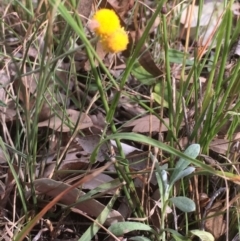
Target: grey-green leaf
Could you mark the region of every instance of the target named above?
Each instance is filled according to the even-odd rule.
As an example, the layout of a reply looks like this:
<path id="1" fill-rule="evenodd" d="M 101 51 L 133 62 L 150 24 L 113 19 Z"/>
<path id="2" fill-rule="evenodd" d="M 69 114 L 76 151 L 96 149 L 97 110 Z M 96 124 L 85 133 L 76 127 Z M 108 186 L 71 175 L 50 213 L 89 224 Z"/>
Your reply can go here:
<path id="1" fill-rule="evenodd" d="M 113 234 L 117 236 L 121 236 L 126 233 L 137 230 L 148 231 L 153 233 L 156 234 L 154 230 L 149 226 L 145 224 L 137 222 L 118 222 L 113 224 L 109 227 L 109 231 L 113 233 Z"/>
<path id="2" fill-rule="evenodd" d="M 189 175 L 195 171 L 195 168 L 193 167 L 189 167 L 184 170 L 182 170 L 178 168 L 178 169 L 176 168 L 171 176 L 169 184 L 172 185 L 174 185 L 175 182 L 182 178 L 184 178 L 184 177 Z"/>
<path id="3" fill-rule="evenodd" d="M 190 199 L 186 197 L 180 196 L 176 197 L 170 198 L 170 201 L 179 209 L 184 212 L 191 212 L 195 211 L 196 207 L 195 203 Z"/>
<path id="4" fill-rule="evenodd" d="M 167 230 L 165 231 L 170 232 L 172 236 L 174 239 L 174 240 L 173 239 L 170 241 L 174 241 L 175 240 L 176 241 L 192 241 L 187 237 L 185 237 L 176 231 L 172 229 L 167 228 L 163 230 Z"/>
<path id="5" fill-rule="evenodd" d="M 208 232 L 200 230 L 191 230 L 190 232 L 194 235 L 198 237 L 203 241 L 214 241 L 214 238 L 212 234 Z"/>
<path id="6" fill-rule="evenodd" d="M 171 176 L 170 181 L 170 185 L 172 185 L 178 180 L 184 177 L 185 176 L 189 175 L 191 172 L 192 171 L 193 173 L 194 170 L 190 168 L 191 169 L 186 169 L 190 163 L 191 162 L 184 158 L 180 158 L 176 165 L 174 170 Z M 200 145 L 198 144 L 192 144 L 184 151 L 184 155 L 185 155 L 191 158 L 195 158 L 199 155 L 200 151 Z M 185 169 L 187 170 L 185 172 L 184 169 Z"/>
<path id="7" fill-rule="evenodd" d="M 192 240 L 186 237 L 181 238 L 181 237 L 174 235 L 172 235 L 174 239 L 175 240 L 170 240 L 173 241 L 190 241 Z"/>
<path id="8" fill-rule="evenodd" d="M 181 64 L 183 63 L 183 59 L 186 58 L 186 63 L 187 65 L 191 65 L 192 66 L 194 62 L 195 61 L 191 60 L 190 61 L 189 54 L 184 53 L 174 49 L 169 49 L 168 53 L 169 57 L 169 61 L 172 63 L 176 63 Z M 161 57 L 165 56 L 164 55 L 163 53 Z"/>
<path id="9" fill-rule="evenodd" d="M 190 145 L 184 152 L 184 156 L 185 155 L 189 157 L 194 159 L 199 155 L 200 151 L 200 145 L 198 144 L 194 144 Z M 180 158 L 176 165 L 176 168 L 182 170 L 184 170 L 190 163 L 187 159 L 181 158 Z"/>
<path id="10" fill-rule="evenodd" d="M 129 240 L 138 241 L 152 241 L 150 239 L 142 236 L 134 236 L 136 237 L 129 238 Z"/>
<path id="11" fill-rule="evenodd" d="M 3 107 L 7 107 L 7 103 L 6 105 L 3 101 L 0 100 L 0 106 Z"/>
<path id="12" fill-rule="evenodd" d="M 164 170 L 168 168 L 168 164 L 164 164 L 163 166 L 159 166 L 158 162 L 155 162 L 156 172 L 156 176 L 159 188 L 159 190 L 162 197 L 168 190 L 167 190 L 169 185 L 168 182 L 167 172 Z M 150 152 L 150 156 L 152 157 L 152 155 Z"/>
<path id="13" fill-rule="evenodd" d="M 153 85 L 151 84 L 155 83 L 156 79 L 153 75 L 143 68 L 139 63 L 135 63 L 133 67 L 131 72 L 134 77 L 143 84 L 148 85 Z"/>

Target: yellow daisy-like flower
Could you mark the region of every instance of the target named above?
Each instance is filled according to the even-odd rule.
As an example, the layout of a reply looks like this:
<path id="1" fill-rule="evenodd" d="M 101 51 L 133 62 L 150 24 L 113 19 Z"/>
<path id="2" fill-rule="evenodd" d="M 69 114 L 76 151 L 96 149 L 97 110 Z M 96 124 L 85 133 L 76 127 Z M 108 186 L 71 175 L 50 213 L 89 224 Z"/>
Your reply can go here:
<path id="1" fill-rule="evenodd" d="M 128 35 L 124 30 L 123 28 L 119 28 L 113 33 L 109 36 L 101 40 L 102 44 L 106 51 L 108 51 L 114 53 L 120 52 L 125 50 L 126 49 L 129 42 Z"/>
<path id="2" fill-rule="evenodd" d="M 118 29 L 121 28 L 120 21 L 118 17 L 114 11 L 109 9 L 99 9 L 95 14 L 92 19 L 95 23 L 95 26 L 93 26 L 93 31 L 98 35 L 101 37 L 105 37 L 104 38 L 110 35 Z"/>

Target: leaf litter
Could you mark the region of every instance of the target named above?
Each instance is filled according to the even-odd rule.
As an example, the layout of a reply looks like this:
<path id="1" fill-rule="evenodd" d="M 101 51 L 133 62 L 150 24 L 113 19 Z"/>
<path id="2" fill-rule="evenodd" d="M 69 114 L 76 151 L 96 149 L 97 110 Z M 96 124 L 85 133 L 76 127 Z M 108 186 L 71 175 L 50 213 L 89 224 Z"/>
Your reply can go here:
<path id="1" fill-rule="evenodd" d="M 31 211 L 41 211 L 32 209 L 34 199 L 49 202 L 60 195 L 82 178 L 102 166 L 114 156 L 120 157 L 116 141 L 112 140 L 99 145 L 103 139 L 101 132 L 111 133 L 105 119 L 106 115 L 102 103 L 98 98 L 94 99 L 96 86 L 91 75 L 92 67 L 84 49 L 78 50 L 82 43 L 66 43 L 58 60 L 51 59 L 51 45 L 47 47 L 46 56 L 42 55 L 47 43 L 45 25 L 39 25 L 35 38 L 32 31 L 34 23 L 28 22 L 19 6 L 12 6 L 10 2 L 7 6 L 0 5 L 4 28 L 2 30 L 1 49 L 5 57 L 1 57 L 0 72 L 1 83 L 0 98 L 2 137 L 7 147 L 7 153 L 15 163 L 11 169 L 2 149 L 0 153 L 0 219 L 9 220 L 1 226 L 3 240 L 12 240 L 18 216 L 26 222 L 26 217 L 22 216 L 22 208 L 20 204 L 20 196 L 16 194 L 15 189 L 17 184 L 12 172 L 13 169 L 20 179 L 27 205 Z M 157 81 L 165 75 L 163 46 L 152 41 L 163 21 L 158 17 L 151 28 L 149 34 L 152 46 L 143 45 L 139 53 L 138 61 L 127 82 L 117 107 L 114 119 L 120 131 L 143 133 L 168 143 L 169 126 L 170 121 L 165 108 L 162 114 L 156 115 L 161 112 L 161 105 L 167 98 L 160 92 L 151 92 L 151 86 L 156 87 Z M 69 191 L 66 195 L 58 200 L 57 211 L 48 209 L 47 218 L 62 213 L 64 225 L 74 230 L 72 234 L 65 232 L 61 235 L 53 234 L 50 228 L 36 226 L 39 232 L 33 229 L 29 230 L 34 240 L 45 240 L 59 236 L 59 240 L 79 238 L 86 229 L 81 230 L 74 219 L 72 225 L 68 225 L 68 220 L 75 216 L 64 214 L 64 208 L 73 204 L 85 197 L 89 199 L 73 205 L 79 212 L 91 217 L 96 218 L 102 213 L 108 201 L 124 183 L 118 179 L 116 169 L 109 165 L 105 174 L 102 172 Z M 126 51 L 115 56 L 108 54 L 97 42 L 96 53 L 115 78 L 120 79 L 126 67 L 126 58 L 132 55 L 132 50 L 140 40 L 146 28 L 145 17 L 149 18 L 155 9 L 150 7 L 153 4 L 146 0 L 146 11 L 133 12 L 135 1 L 105 1 L 98 2 L 100 6 L 115 10 L 124 29 L 128 30 L 129 44 Z M 149 160 L 149 150 L 156 151 L 142 144 L 140 139 L 139 142 L 119 143 L 128 161 L 134 183 L 142 202 L 148 205 L 148 198 L 151 198 L 148 221 L 158 228 L 161 223 L 158 216 L 161 199 L 153 197 L 158 188 L 154 179 L 150 180 L 149 193 L 144 192 L 152 164 Z M 201 29 L 200 44 L 210 49 L 212 37 L 221 22 L 224 9 L 221 3 L 204 3 L 200 23 Z M 238 134 L 232 140 L 228 136 L 228 129 L 221 128 L 221 135 L 214 137 L 209 146 L 214 160 L 219 158 L 219 154 L 227 157 L 231 156 L 232 160 L 239 161 Z M 197 19 L 198 6 L 188 5 L 184 3 L 177 6 L 185 10 L 172 13 L 180 15 L 181 30 L 178 36 L 186 41 L 186 31 L 190 30 L 190 39 L 194 41 Z M 30 150 L 31 142 L 26 141 L 28 115 L 34 120 L 34 113 L 37 113 L 37 151 L 35 156 L 36 162 L 32 173 L 26 168 L 30 163 L 25 164 L 25 156 Z M 122 222 L 133 216 L 132 211 L 128 206 L 126 197 L 120 196 L 103 225 L 109 226 L 116 222 Z M 218 240 L 226 231 L 224 214 L 213 217 L 220 209 L 208 211 L 205 229 Z M 187 81 L 188 73 L 181 73 L 181 64 L 185 55 L 182 42 L 175 42 L 180 47 L 176 52 L 173 45 L 170 50 L 170 61 L 179 86 L 182 80 Z M 88 20 L 93 14 L 96 7 L 93 1 L 82 1 L 76 8 L 82 20 L 88 39 L 92 37 L 88 27 Z M 68 27 L 64 28 L 64 21 L 59 15 L 54 23 L 52 44 L 56 50 L 59 43 L 55 37 L 70 33 Z M 106 95 L 110 105 L 118 90 L 111 85 L 99 66 L 99 62 L 95 59 L 95 66 L 102 76 L 102 83 L 107 88 Z M 179 124 L 180 133 L 178 145 L 185 149 L 191 138 L 186 134 L 187 120 Z M 40 67 L 41 57 L 48 64 L 48 58 L 56 64 L 56 68 L 51 65 L 46 69 L 47 79 L 43 79 Z M 36 19 L 43 20 L 43 10 L 39 1 L 35 7 Z M 39 98 L 38 92 L 42 80 L 46 81 L 45 90 Z M 142 103 L 154 107 L 155 114 L 150 114 Z M 188 66 L 193 65 L 193 56 L 190 51 L 187 61 Z M 153 47 L 154 43 L 160 51 L 158 63 Z M 174 208 L 169 207 L 168 214 L 177 219 Z M 160 159 L 163 163 L 168 162 L 168 155 L 164 152 Z M 90 162 L 92 153 L 99 146 L 94 162 Z M 233 13 L 237 15 L 238 3 L 233 4 Z M 203 75 L 200 80 L 204 86 L 208 79 Z M 23 131 L 16 136 L 16 129 L 19 125 Z M 17 200 L 17 205 L 13 207 L 12 197 Z M 39 109 L 36 109 L 40 97 L 42 102 Z M 32 183 L 36 194 L 30 193 Z M 219 198 L 213 208 L 223 201 Z M 55 227 L 58 220 L 53 218 L 52 222 Z M 106 189 L 100 188 L 106 184 L 110 185 Z M 130 12 L 135 19 L 127 17 Z M 238 56 L 238 45 L 234 53 Z M 15 138 L 19 138 L 19 144 L 15 143 Z M 125 160 L 119 159 L 124 167 Z M 186 16 L 192 11 L 192 18 Z M 194 103 L 194 96 L 189 103 Z M 41 216 L 38 221 L 45 220 Z M 83 218 L 82 224 L 87 221 Z M 195 83 L 191 78 L 190 83 Z M 217 160 L 218 165 L 222 164 Z M 15 220 L 14 225 L 10 224 Z M 47 234 L 46 230 L 52 234 Z"/>

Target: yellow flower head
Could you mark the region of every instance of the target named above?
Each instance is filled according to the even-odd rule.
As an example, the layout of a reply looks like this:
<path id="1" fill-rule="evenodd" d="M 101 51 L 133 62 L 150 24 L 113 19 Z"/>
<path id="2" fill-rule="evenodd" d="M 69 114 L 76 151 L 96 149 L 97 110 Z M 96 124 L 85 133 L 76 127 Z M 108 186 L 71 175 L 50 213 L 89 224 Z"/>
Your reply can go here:
<path id="1" fill-rule="evenodd" d="M 101 42 L 106 51 L 113 52 L 111 53 L 116 53 L 122 51 L 123 51 L 126 49 L 129 42 L 128 38 L 128 34 L 124 30 L 123 28 L 118 28 L 120 29 L 115 30 L 115 32 L 111 34 L 111 35 L 105 38 L 102 38 Z"/>
<path id="2" fill-rule="evenodd" d="M 101 37 L 105 37 L 104 38 L 116 31 L 116 29 L 117 29 L 121 28 L 120 21 L 118 17 L 114 11 L 109 9 L 99 9 L 95 14 L 92 19 L 95 23 L 95 26 L 93 27 L 93 31 L 98 35 Z"/>
<path id="3" fill-rule="evenodd" d="M 116 13 L 112 10 L 108 9 L 99 9 L 95 14 L 89 26 L 99 37 L 102 44 L 105 50 L 109 52 L 116 53 L 122 51 L 126 49 L 129 41 L 127 32 L 121 27 L 120 20 Z"/>

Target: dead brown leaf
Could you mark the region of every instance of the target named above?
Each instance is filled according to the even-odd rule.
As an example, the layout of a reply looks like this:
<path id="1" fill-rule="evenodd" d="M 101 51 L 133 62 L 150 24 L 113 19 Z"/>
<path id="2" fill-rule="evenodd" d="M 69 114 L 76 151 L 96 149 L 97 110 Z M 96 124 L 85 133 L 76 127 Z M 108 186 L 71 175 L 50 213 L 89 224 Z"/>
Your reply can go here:
<path id="1" fill-rule="evenodd" d="M 0 179 L 0 202 L 1 204 L 1 199 L 3 199 L 5 192 L 6 186 Z"/>
<path id="2" fill-rule="evenodd" d="M 68 184 L 50 179 L 46 178 L 42 178 L 34 181 L 34 186 L 36 191 L 40 194 L 44 194 L 53 198 L 54 198 L 64 191 L 70 187 Z M 95 199 L 91 199 L 77 204 L 74 207 L 86 213 L 91 216 L 95 217 L 99 216 L 105 207 L 105 206 L 96 200 Z M 86 194 L 82 190 L 81 192 L 78 188 L 74 188 L 68 192 L 68 195 L 63 195 L 65 196 L 61 197 L 60 202 L 66 205 L 70 205 L 74 203 L 81 197 Z M 112 210 L 109 215 L 110 218 L 111 216 L 111 221 L 107 219 L 105 223 L 107 226 L 111 226 L 112 221 L 124 221 L 124 220 L 120 213 L 114 210 Z"/>
<path id="3" fill-rule="evenodd" d="M 213 37 L 222 20 L 222 15 L 225 9 L 224 4 L 220 1 L 211 1 L 203 3 L 203 7 L 199 21 L 200 31 L 200 36 L 198 36 L 199 44 L 204 47 L 205 45 L 210 46 L 212 42 Z M 199 6 L 187 3 L 182 3 L 184 4 L 179 5 L 177 9 L 181 15 L 181 19 L 180 19 L 182 31 L 181 32 L 181 38 L 184 39 L 186 38 L 188 29 L 190 30 L 190 35 L 191 39 L 196 40 L 196 34 L 197 30 Z"/>
<path id="4" fill-rule="evenodd" d="M 121 95 L 121 99 L 120 97 L 118 104 L 118 107 L 126 111 L 126 113 L 130 118 L 135 117 L 135 116 L 144 114 L 146 112 L 139 104 L 134 101 L 129 97 L 124 95 Z"/>
<path id="5" fill-rule="evenodd" d="M 62 61 L 60 62 L 58 62 L 58 66 L 55 73 L 58 78 L 63 82 L 61 83 L 65 83 L 66 87 L 67 85 L 69 89 L 70 88 L 69 83 L 69 79 L 68 77 L 69 73 L 70 63 L 65 63 Z M 54 91 L 50 91 L 53 93 L 54 93 Z M 54 89 L 54 88 L 55 87 L 51 88 Z"/>
<path id="6" fill-rule="evenodd" d="M 155 61 L 154 60 L 152 55 L 148 48 L 144 45 L 145 46 L 142 46 L 140 53 L 139 62 L 145 70 L 146 70 L 155 77 L 159 77 L 163 75 L 163 73 L 161 69 L 157 66 Z M 138 30 L 137 35 L 136 42 L 141 38 L 143 31 Z"/>
<path id="7" fill-rule="evenodd" d="M 128 122 L 123 125 L 123 127 L 133 127 L 132 131 L 135 132 L 142 133 L 146 133 L 150 131 L 150 127 L 151 127 L 151 131 L 156 132 L 164 132 L 168 131 L 168 128 L 162 122 L 161 129 L 161 130 L 159 129 L 160 125 L 160 120 L 155 116 L 149 117 L 151 116 L 147 115 L 135 120 Z M 167 126 L 168 124 L 169 126 L 169 119 L 167 118 L 163 118 L 163 119 Z"/>
<path id="8" fill-rule="evenodd" d="M 0 90 L 0 100 L 2 103 L 2 105 L 6 105 L 6 107 L 2 106 L 0 106 L 0 110 L 1 120 L 6 121 L 6 122 L 10 120 L 10 121 L 14 119 L 16 115 L 15 104 L 13 100 L 8 100 L 6 90 L 7 86 L 9 85 L 11 81 L 11 77 L 7 74 L 10 72 L 12 72 L 11 69 L 11 67 L 9 67 L 8 71 L 5 69 L 1 69 L 0 72 L 1 87 Z"/>
<path id="9" fill-rule="evenodd" d="M 214 237 L 217 240 L 226 230 L 226 224 L 224 220 L 224 215 L 222 214 L 218 214 L 222 207 L 222 205 L 220 202 L 216 202 L 218 203 L 215 203 L 209 212 L 208 211 L 207 217 L 211 217 L 206 219 L 205 225 L 206 231 L 211 232 Z"/>
<path id="10" fill-rule="evenodd" d="M 76 140 L 80 145 L 86 153 L 91 154 L 97 146 L 99 144 L 100 140 L 100 136 L 98 135 L 89 135 L 84 137 L 80 136 L 77 137 Z M 101 162 L 105 160 L 106 158 L 106 156 L 109 151 L 109 145 L 106 143 L 104 143 L 100 148 L 98 154 L 96 158 L 97 161 Z"/>
<path id="11" fill-rule="evenodd" d="M 210 147 L 211 150 L 217 153 L 224 155 L 226 154 L 229 148 L 229 141 L 225 139 L 217 139 L 219 138 L 215 139 L 211 142 Z"/>
<path id="12" fill-rule="evenodd" d="M 105 118 L 101 112 L 99 112 L 95 115 L 90 115 L 90 117 L 93 123 L 94 127 L 95 127 L 100 130 L 101 130 L 102 128 L 103 130 L 106 125 Z"/>
<path id="13" fill-rule="evenodd" d="M 7 164 L 6 156 L 5 155 L 2 149 L 0 147 L 0 164 L 2 165 L 3 164 Z"/>
<path id="14" fill-rule="evenodd" d="M 147 168 L 147 162 L 148 156 L 148 152 L 138 151 L 134 151 L 132 152 L 128 155 L 126 157 L 129 163 L 131 169 L 139 171 L 139 170 L 143 170 Z"/>
<path id="15" fill-rule="evenodd" d="M 29 74 L 21 78 L 17 78 L 14 82 L 14 87 L 17 93 L 20 89 L 19 96 L 22 101 L 26 100 L 25 99 L 26 93 L 27 91 L 28 95 L 35 93 L 37 86 L 37 81 L 39 78 L 39 73 L 32 73 L 34 74 Z M 28 67 L 27 67 L 25 71 L 26 73 L 31 72 L 35 70 Z"/>
<path id="16" fill-rule="evenodd" d="M 71 152 L 66 154 L 65 158 L 61 163 L 58 169 L 59 171 L 62 170 L 84 170 L 88 167 L 89 163 L 89 157 L 88 155 L 84 155 L 80 152 L 78 151 L 74 151 L 76 152 Z M 69 175 L 69 173 L 64 173 L 57 173 L 54 175 L 54 179 L 56 179 L 60 180 L 65 177 Z"/>
<path id="17" fill-rule="evenodd" d="M 5 186 L 4 191 L 5 192 L 1 194 L 0 202 L 0 206 L 1 208 L 5 208 L 5 206 L 6 206 L 9 199 L 9 197 L 14 187 L 16 182 L 12 173 L 11 169 L 9 167 L 7 174 L 7 176 L 5 184 L 1 183 Z M 15 170 L 17 174 L 19 170 L 18 167 L 19 166 L 14 165 L 13 166 Z"/>
<path id="18" fill-rule="evenodd" d="M 95 188 L 96 188 L 102 184 L 109 182 L 115 179 L 113 179 L 113 178 L 108 175 L 107 175 L 103 173 L 99 174 L 96 178 L 92 178 L 94 179 L 87 181 L 89 182 L 85 182 L 82 186 L 83 189 L 87 189 L 91 190 Z M 106 193 L 110 194 L 114 194 L 115 192 L 115 190 L 111 190 Z"/>
<path id="19" fill-rule="evenodd" d="M 104 58 L 107 54 L 107 53 L 104 49 L 100 41 L 99 40 L 96 44 L 96 52 L 99 58 L 99 59 L 103 60 Z M 90 71 L 91 69 L 92 68 L 89 60 L 87 60 L 84 66 L 84 70 L 86 71 Z M 99 63 L 95 58 L 95 66 L 93 67 L 97 67 L 99 64 Z"/>
<path id="20" fill-rule="evenodd" d="M 108 1 L 112 6 L 118 13 L 121 16 L 123 16 L 132 8 L 134 4 L 134 0 L 108 0 Z"/>
<path id="21" fill-rule="evenodd" d="M 71 128 L 74 128 L 77 123 L 77 128 L 79 129 L 83 129 L 91 127 L 93 125 L 91 120 L 88 116 L 87 114 L 71 109 L 67 109 L 65 114 L 61 111 L 58 111 L 54 116 L 49 119 L 45 121 L 41 122 L 38 123 L 38 127 L 48 127 L 56 131 L 63 132 L 67 132 L 71 131 Z"/>
<path id="22" fill-rule="evenodd" d="M 43 216 L 46 212 L 50 209 L 68 193 L 72 190 L 73 190 L 85 182 L 89 180 L 90 180 L 98 175 L 103 171 L 111 166 L 113 164 L 110 162 L 104 165 L 104 166 L 94 170 L 95 171 L 89 174 L 90 175 L 85 176 L 74 184 L 72 186 L 66 187 L 66 189 L 60 193 L 41 210 L 32 220 L 28 226 L 28 228 L 24 230 L 21 231 L 18 235 L 18 240 L 21 241 L 24 239 L 36 224 Z"/>
<path id="23" fill-rule="evenodd" d="M 84 16 L 82 18 L 82 21 L 86 22 L 86 19 L 88 19 L 90 15 L 92 8 L 93 0 L 81 0 L 80 2 L 79 0 L 78 9 L 78 14 L 79 12 L 80 16 Z"/>

